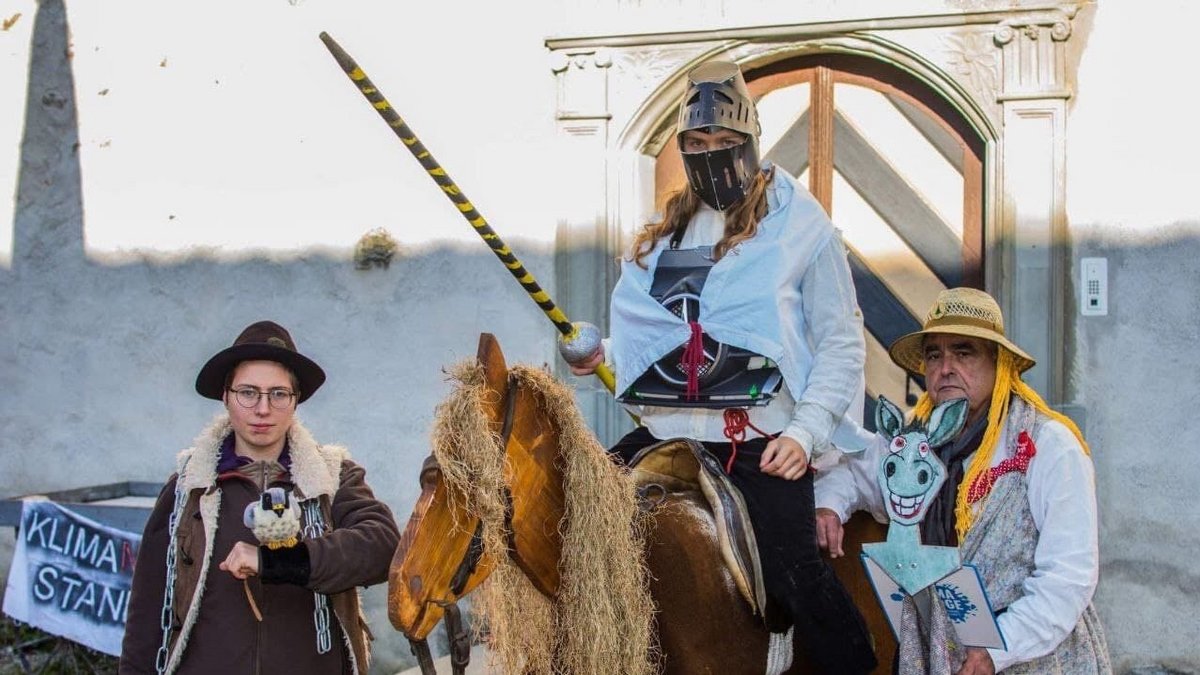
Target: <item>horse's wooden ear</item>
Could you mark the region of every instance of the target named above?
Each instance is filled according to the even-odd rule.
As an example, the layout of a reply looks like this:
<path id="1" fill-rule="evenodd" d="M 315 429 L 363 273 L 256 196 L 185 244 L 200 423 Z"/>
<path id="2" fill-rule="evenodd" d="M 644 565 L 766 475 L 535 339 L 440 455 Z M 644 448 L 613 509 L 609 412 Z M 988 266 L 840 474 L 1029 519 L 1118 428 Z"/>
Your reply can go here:
<path id="1" fill-rule="evenodd" d="M 880 432 L 885 434 L 890 438 L 895 437 L 899 432 L 903 424 L 903 416 L 898 407 L 883 396 L 878 396 L 875 415 L 876 421 L 876 429 Z"/>
<path id="2" fill-rule="evenodd" d="M 485 410 L 488 420 L 494 431 L 500 432 L 503 424 L 504 412 L 506 404 L 505 399 L 508 389 L 508 372 L 506 362 L 497 339 L 491 333 L 481 333 L 477 353 L 477 361 L 482 368 L 487 387 L 492 394 L 488 398 L 489 403 Z"/>
<path id="3" fill-rule="evenodd" d="M 490 333 L 480 333 L 477 351 L 477 359 L 482 366 L 486 367 L 497 358 L 502 368 L 506 370 L 506 366 L 502 352 L 498 341 L 494 335 Z"/>
<path id="4" fill-rule="evenodd" d="M 480 333 L 477 351 L 477 361 L 484 369 L 489 388 L 501 394 L 506 390 L 508 373 L 505 359 L 497 339 L 492 333 Z"/>
<path id="5" fill-rule="evenodd" d="M 935 407 L 931 414 L 927 428 L 928 443 L 933 447 L 938 447 L 956 436 L 962 429 L 966 421 L 969 405 L 968 398 L 959 398 L 943 402 Z"/>

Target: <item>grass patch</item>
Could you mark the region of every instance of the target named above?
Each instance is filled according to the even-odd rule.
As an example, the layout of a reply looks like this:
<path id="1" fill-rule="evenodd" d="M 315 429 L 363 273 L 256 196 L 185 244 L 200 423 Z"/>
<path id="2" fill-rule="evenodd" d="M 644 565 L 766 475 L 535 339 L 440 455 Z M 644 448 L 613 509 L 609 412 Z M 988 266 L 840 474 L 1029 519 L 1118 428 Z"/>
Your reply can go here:
<path id="1" fill-rule="evenodd" d="M 29 625 L 17 622 L 6 616 L 0 614 L 0 675 L 42 674 L 47 675 L 113 675 L 117 673 L 118 659 L 91 649 L 67 639 L 47 633 Z"/>

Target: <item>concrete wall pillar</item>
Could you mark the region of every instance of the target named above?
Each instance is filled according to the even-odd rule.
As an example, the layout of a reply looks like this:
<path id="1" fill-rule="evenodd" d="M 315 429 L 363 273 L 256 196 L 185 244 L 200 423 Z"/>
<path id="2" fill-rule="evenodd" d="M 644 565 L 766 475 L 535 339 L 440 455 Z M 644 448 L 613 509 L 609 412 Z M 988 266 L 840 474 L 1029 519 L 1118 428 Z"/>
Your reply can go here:
<path id="1" fill-rule="evenodd" d="M 1065 204 L 1066 102 L 1071 96 L 1066 70 L 1065 42 L 1071 37 L 1071 15 L 1055 10 L 1014 17 L 998 23 L 993 39 L 1001 52 L 1001 89 L 996 95 L 1002 109 L 1003 131 L 1000 151 L 998 243 L 999 265 L 994 267 L 989 286 L 997 295 L 1006 315 L 1008 335 L 1039 362 L 1023 378 L 1051 404 L 1061 404 L 1064 396 L 1064 371 L 1067 360 L 1064 337 L 1069 261 L 1067 257 L 1067 224 Z"/>
<path id="2" fill-rule="evenodd" d="M 565 193 L 558 219 L 555 248 L 555 276 L 557 300 L 571 321 L 586 321 L 597 325 L 603 335 L 608 335 L 608 297 L 618 272 L 613 258 L 606 209 L 608 164 L 607 153 L 610 120 L 608 82 L 612 61 L 606 49 L 580 49 L 555 52 L 553 68 L 557 81 L 557 124 L 562 144 L 557 165 L 546 169 L 571 180 L 560 183 Z M 561 358 L 556 365 L 557 375 L 577 384 L 577 399 L 584 416 L 592 425 L 602 443 L 609 445 L 620 437 L 622 426 L 622 413 L 598 378 L 573 378 Z"/>

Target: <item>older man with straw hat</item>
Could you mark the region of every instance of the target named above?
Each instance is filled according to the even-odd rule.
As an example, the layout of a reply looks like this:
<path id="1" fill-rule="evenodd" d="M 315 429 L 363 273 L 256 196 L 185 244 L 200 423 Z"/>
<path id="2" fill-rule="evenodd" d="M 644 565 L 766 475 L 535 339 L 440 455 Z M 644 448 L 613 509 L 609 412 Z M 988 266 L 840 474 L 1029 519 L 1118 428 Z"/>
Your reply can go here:
<path id="1" fill-rule="evenodd" d="M 970 288 L 952 288 L 940 293 L 921 330 L 901 337 L 888 350 L 893 361 L 908 372 L 925 378 L 926 389 L 911 414 L 925 421 L 936 404 L 959 397 L 969 400 L 969 416 L 961 434 L 935 450 L 947 467 L 947 478 L 920 526 L 924 545 L 959 546 L 963 561 L 975 564 L 982 577 L 1008 649 L 960 648 L 929 635 L 954 635 L 953 631 L 902 630 L 897 669 L 899 673 L 955 673 L 963 675 L 1028 672 L 1111 673 L 1104 633 L 1091 602 L 1098 577 L 1097 509 L 1090 451 L 1075 423 L 1051 409 L 1020 377 L 1036 361 L 1005 336 L 1001 309 L 989 294 Z M 835 557 L 842 554 L 842 524 L 854 510 L 870 510 L 882 523 L 887 520 L 875 476 L 886 445 L 879 439 L 867 452 L 847 457 L 817 478 L 816 495 L 819 544 Z"/>

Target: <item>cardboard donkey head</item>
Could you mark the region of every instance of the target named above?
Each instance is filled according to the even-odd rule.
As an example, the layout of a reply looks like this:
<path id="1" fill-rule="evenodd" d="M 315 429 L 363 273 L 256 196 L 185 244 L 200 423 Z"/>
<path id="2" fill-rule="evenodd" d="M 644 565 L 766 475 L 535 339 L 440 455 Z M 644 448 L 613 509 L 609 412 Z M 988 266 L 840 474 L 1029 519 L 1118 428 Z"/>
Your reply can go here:
<path id="1" fill-rule="evenodd" d="M 904 425 L 901 411 L 884 397 L 879 397 L 876 412 L 876 427 L 889 444 L 878 469 L 877 480 L 891 521 L 886 542 L 863 545 L 863 554 L 872 560 L 907 593 L 914 594 L 962 566 L 957 547 L 927 546 L 921 544 L 918 524 L 946 477 L 946 468 L 933 449 L 955 437 L 964 425 L 968 411 L 968 399 L 957 399 L 939 404 L 932 412 L 927 424 Z"/>
<path id="2" fill-rule="evenodd" d="M 922 519 L 931 500 L 946 479 L 946 468 L 933 449 L 945 443 L 957 435 L 965 423 L 968 410 L 968 399 L 955 399 L 941 403 L 933 409 L 927 425 L 914 424 L 904 428 L 901 410 L 881 395 L 876 410 L 876 429 L 889 440 L 888 451 L 879 467 L 877 477 L 891 522 L 906 525 L 914 525 Z"/>

